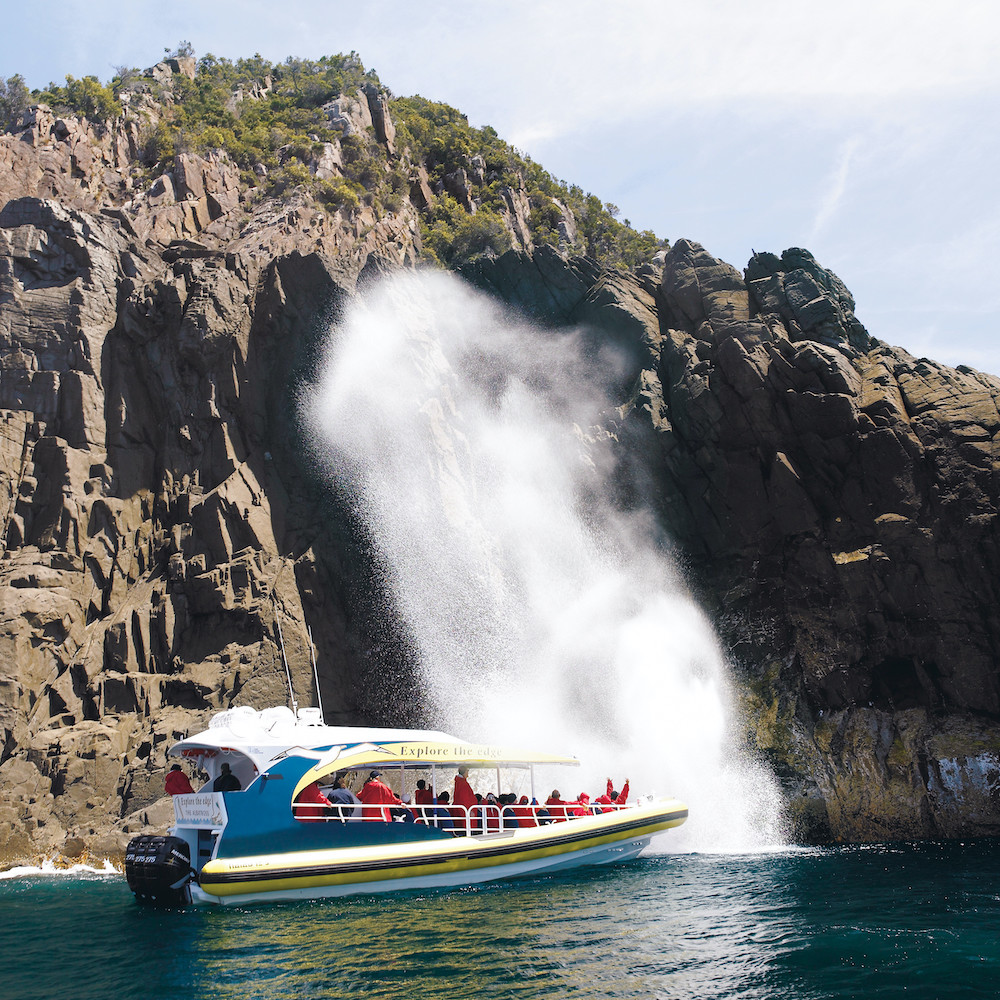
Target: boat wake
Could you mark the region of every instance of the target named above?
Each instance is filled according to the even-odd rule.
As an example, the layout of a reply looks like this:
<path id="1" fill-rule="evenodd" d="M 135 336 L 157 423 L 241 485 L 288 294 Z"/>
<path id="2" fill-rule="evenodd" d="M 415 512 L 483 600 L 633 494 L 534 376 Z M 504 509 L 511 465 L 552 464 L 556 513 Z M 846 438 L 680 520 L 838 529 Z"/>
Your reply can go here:
<path id="1" fill-rule="evenodd" d="M 450 274 L 400 274 L 370 287 L 332 332 L 324 378 L 304 407 L 318 448 L 372 536 L 422 673 L 431 723 L 461 735 L 482 734 L 497 741 L 573 749 L 583 766 L 563 795 L 601 794 L 610 771 L 616 789 L 628 778 L 633 792 L 675 796 L 690 804 L 691 820 L 662 841 L 675 850 L 745 850 L 780 841 L 780 796 L 772 775 L 734 748 L 735 718 L 725 663 L 710 627 L 688 593 L 670 555 L 670 544 L 647 509 L 623 508 L 607 418 L 613 407 L 603 387 L 606 372 L 618 370 L 613 355 L 596 356 L 580 333 L 544 330 L 515 318 Z"/>

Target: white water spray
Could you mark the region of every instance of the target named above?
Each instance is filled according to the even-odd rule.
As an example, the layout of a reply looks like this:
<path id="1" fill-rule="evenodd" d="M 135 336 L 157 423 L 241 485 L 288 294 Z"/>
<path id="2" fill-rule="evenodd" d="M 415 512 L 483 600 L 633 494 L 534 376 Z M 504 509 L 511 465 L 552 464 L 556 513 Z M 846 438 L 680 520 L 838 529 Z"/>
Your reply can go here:
<path id="1" fill-rule="evenodd" d="M 686 592 L 649 518 L 619 511 L 612 502 L 611 457 L 606 440 L 593 430 L 610 406 L 580 348 L 579 338 L 512 321 L 496 304 L 449 274 L 409 273 L 384 280 L 367 291 L 333 332 L 325 379 L 309 401 L 308 414 L 317 442 L 364 519 L 390 575 L 391 590 L 413 638 L 434 725 L 467 737 L 577 753 L 582 770 L 557 777 L 565 796 L 600 793 L 609 774 L 617 789 L 628 776 L 633 792 L 674 795 L 690 804 L 691 819 L 660 842 L 671 849 L 749 850 L 778 839 L 779 794 L 768 773 L 728 750 L 730 714 L 724 664 L 709 626 Z"/>
<path id="2" fill-rule="evenodd" d="M 0 872 L 0 880 L 30 877 L 55 877 L 91 875 L 112 875 L 119 876 L 123 873 L 108 859 L 104 859 L 100 868 L 83 862 L 67 863 L 62 859 L 57 857 L 42 860 L 38 865 L 19 865 Z"/>

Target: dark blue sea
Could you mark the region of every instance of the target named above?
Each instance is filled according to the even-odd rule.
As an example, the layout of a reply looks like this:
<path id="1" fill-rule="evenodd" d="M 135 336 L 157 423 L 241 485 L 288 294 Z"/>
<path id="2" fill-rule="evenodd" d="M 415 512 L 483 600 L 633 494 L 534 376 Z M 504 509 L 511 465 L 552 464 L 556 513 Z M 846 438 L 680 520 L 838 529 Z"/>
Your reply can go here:
<path id="1" fill-rule="evenodd" d="M 137 906 L 120 875 L 29 875 L 0 879 L 0 999 L 5 1000 L 122 1000 L 350 997 L 409 998 L 757 998 L 1000 997 L 1000 862 L 994 842 L 779 850 L 759 855 L 655 855 L 627 865 L 461 890 L 223 909 L 153 910 Z"/>

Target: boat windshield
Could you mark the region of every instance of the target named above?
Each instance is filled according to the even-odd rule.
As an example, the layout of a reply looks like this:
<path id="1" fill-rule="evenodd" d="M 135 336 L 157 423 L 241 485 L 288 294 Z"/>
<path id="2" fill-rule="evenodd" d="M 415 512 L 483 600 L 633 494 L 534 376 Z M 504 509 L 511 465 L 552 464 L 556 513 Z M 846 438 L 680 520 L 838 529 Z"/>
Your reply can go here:
<path id="1" fill-rule="evenodd" d="M 413 784 L 423 775 L 424 780 L 434 780 L 438 774 L 448 774 L 451 781 L 460 766 L 473 772 L 486 771 L 491 772 L 516 770 L 529 773 L 535 765 L 557 765 L 578 766 L 579 762 L 576 757 L 541 753 L 536 751 L 460 742 L 393 740 L 345 747 L 308 769 L 294 789 L 293 799 L 310 783 L 329 784 L 339 773 L 356 773 L 366 778 L 372 770 L 400 774 L 397 790 L 399 794 L 414 789 L 404 787 L 403 775 L 411 775 Z"/>

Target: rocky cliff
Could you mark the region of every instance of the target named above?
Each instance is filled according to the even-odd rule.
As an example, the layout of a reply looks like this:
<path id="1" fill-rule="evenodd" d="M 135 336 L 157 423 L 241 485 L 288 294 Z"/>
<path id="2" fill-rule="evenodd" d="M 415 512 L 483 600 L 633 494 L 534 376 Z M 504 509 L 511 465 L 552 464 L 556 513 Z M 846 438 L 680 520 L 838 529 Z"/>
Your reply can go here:
<path id="1" fill-rule="evenodd" d="M 293 396 L 315 371 L 318 337 L 371 274 L 416 265 L 422 255 L 419 219 L 446 192 L 396 140 L 385 96 L 371 88 L 334 101 L 329 113 L 345 136 L 362 134 L 409 185 L 391 211 L 366 201 L 333 209 L 302 191 L 261 198 L 225 154 L 180 153 L 155 177 L 142 164 L 141 122 L 156 119 L 155 101 L 135 98 L 145 111 L 100 124 L 35 107 L 0 142 L 0 474 L 4 556 L 0 562 L 0 862 L 58 852 L 116 854 L 135 830 L 165 825 L 171 812 L 162 794 L 166 745 L 233 703 L 284 703 L 283 645 L 299 702 L 314 700 L 312 642 L 327 719 L 382 721 L 416 700 L 404 646 L 381 619 L 384 601 L 370 547 L 339 497 L 316 478 L 299 437 Z M 630 274 L 574 254 L 574 219 L 561 205 L 559 248 L 533 244 L 523 191 L 510 185 L 501 219 L 514 250 L 465 265 L 465 277 L 546 323 L 583 325 L 596 345 L 615 345 L 618 403 L 605 428 L 619 443 L 623 503 L 651 503 L 683 554 L 686 571 L 732 653 L 746 710 L 748 743 L 769 758 L 788 792 L 789 810 L 802 837 L 858 839 L 995 833 L 1000 827 L 1000 722 L 996 443 L 1000 381 L 968 369 L 950 369 L 880 344 L 856 321 L 849 291 L 805 251 L 755 255 L 744 275 L 685 240 Z M 470 156 L 467 173 L 449 173 L 446 190 L 474 213 L 485 164 Z M 344 165 L 337 142 L 312 147 L 310 173 L 336 178 Z M 161 88 L 193 65 L 157 66 Z"/>
<path id="2" fill-rule="evenodd" d="M 516 255 L 479 263 L 472 272 L 478 282 L 549 321 L 581 322 L 626 346 L 621 415 L 610 428 L 623 443 L 622 478 L 633 483 L 635 496 L 654 505 L 682 552 L 691 580 L 713 619 L 740 677 L 749 744 L 765 753 L 784 785 L 793 826 L 800 838 L 860 840 L 995 834 L 1000 820 L 1000 743 L 997 659 L 1000 643 L 997 505 L 1000 379 L 965 368 L 951 369 L 878 342 L 858 323 L 848 289 L 802 249 L 754 256 L 743 276 L 692 242 L 682 241 L 634 276 L 599 274 L 584 261 L 556 261 L 554 254 Z"/>

